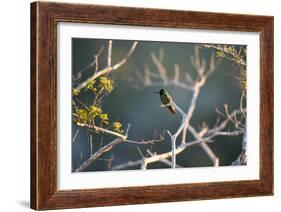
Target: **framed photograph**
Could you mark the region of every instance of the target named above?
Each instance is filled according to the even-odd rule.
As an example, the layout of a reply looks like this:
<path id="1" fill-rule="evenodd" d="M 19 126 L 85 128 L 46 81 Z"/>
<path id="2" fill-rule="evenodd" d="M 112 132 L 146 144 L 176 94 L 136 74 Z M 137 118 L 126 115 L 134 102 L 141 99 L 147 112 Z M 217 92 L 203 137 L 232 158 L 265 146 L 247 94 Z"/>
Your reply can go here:
<path id="1" fill-rule="evenodd" d="M 264 16 L 165 10 L 140 8 L 118 7 L 77 4 L 34 2 L 31 7 L 31 207 L 36 210 L 133 204 L 270 195 L 273 195 L 273 17 Z"/>

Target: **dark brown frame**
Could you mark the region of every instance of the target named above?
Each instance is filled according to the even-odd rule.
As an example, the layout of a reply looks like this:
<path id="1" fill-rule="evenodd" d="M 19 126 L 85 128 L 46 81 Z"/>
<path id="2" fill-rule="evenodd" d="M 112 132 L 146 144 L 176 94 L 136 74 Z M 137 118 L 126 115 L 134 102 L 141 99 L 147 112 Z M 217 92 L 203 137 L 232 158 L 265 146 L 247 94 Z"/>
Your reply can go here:
<path id="1" fill-rule="evenodd" d="M 273 17 L 265 16 L 244 15 L 200 12 L 118 7 L 77 4 L 72 4 L 33 2 L 31 6 L 31 208 L 39 210 L 46 209 L 71 208 L 116 205 L 123 204 L 134 204 L 191 200 L 269 195 L 273 195 Z M 57 102 L 56 97 L 56 52 L 57 48 L 56 41 L 56 26 L 58 22 L 93 23 L 160 27 L 239 31 L 248 32 L 258 32 L 260 36 L 260 98 L 261 102 L 260 113 L 260 180 L 255 180 L 209 183 L 202 183 L 133 187 L 80 190 L 57 190 L 57 183 L 56 132 L 57 128 L 56 121 Z"/>

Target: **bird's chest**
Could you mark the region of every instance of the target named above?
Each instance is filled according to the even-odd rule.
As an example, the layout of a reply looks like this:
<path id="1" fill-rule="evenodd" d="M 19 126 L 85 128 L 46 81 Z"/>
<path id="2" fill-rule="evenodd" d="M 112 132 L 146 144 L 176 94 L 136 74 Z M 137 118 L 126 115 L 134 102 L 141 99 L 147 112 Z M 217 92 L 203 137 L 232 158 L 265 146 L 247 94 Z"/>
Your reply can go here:
<path id="1" fill-rule="evenodd" d="M 171 102 L 171 97 L 170 97 L 166 95 L 162 95 L 161 98 L 162 105 L 163 104 L 165 105 L 168 104 Z"/>

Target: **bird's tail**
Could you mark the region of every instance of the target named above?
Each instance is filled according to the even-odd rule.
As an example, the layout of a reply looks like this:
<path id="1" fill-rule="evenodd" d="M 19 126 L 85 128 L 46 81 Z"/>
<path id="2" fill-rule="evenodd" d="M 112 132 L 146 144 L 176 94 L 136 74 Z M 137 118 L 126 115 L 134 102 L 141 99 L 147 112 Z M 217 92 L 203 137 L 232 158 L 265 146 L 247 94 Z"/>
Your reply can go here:
<path id="1" fill-rule="evenodd" d="M 176 113 L 176 110 L 174 106 L 167 106 L 167 107 L 170 111 L 171 112 L 174 114 Z"/>

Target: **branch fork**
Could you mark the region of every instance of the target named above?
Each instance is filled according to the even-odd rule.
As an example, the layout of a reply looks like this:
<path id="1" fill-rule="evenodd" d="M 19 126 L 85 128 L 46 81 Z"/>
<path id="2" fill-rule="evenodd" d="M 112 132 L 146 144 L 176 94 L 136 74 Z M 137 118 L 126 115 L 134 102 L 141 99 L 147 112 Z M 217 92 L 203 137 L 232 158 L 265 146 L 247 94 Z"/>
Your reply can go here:
<path id="1" fill-rule="evenodd" d="M 175 109 L 179 112 L 182 117 L 182 121 L 179 127 L 175 133 L 173 135 L 168 129 L 167 132 L 171 138 L 172 158 L 172 163 L 171 167 L 174 168 L 176 168 L 176 142 L 177 138 L 184 128 L 185 125 L 187 121 L 187 117 L 188 117 L 183 111 L 180 107 L 178 107 L 176 103 L 173 100 L 172 102 L 164 106 L 171 106 L 175 107 Z"/>

